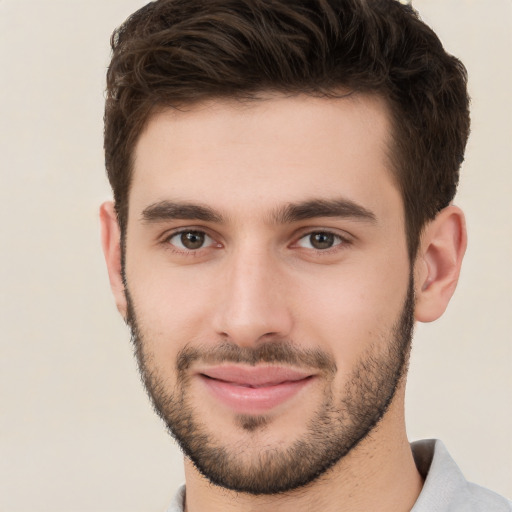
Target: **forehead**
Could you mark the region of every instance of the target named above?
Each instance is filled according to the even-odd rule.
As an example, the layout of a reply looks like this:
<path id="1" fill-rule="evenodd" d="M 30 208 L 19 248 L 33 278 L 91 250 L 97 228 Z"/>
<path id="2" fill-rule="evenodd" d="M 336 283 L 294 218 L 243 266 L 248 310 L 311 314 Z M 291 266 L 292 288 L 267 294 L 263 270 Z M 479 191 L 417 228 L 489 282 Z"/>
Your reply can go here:
<path id="1" fill-rule="evenodd" d="M 214 100 L 180 110 L 165 110 L 153 115 L 139 139 L 134 152 L 134 170 L 130 195 L 130 211 L 141 211 L 148 204 L 169 198 L 196 202 L 200 201 L 221 209 L 246 208 L 250 205 L 272 208 L 281 203 L 305 200 L 307 195 L 316 197 L 343 196 L 362 202 L 373 202 L 382 187 L 397 191 L 388 155 L 391 136 L 390 118 L 385 102 L 377 97 L 357 94 L 334 99 L 276 95 L 252 102 L 238 102 L 234 100 Z"/>

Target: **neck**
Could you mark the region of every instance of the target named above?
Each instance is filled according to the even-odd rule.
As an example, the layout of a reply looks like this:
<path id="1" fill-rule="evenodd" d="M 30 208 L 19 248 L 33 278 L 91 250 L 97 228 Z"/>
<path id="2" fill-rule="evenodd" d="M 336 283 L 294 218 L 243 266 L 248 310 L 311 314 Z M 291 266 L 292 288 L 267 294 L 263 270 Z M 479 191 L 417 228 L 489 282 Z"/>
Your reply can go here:
<path id="1" fill-rule="evenodd" d="M 305 487 L 279 495 L 257 496 L 230 491 L 212 484 L 200 474 L 189 460 L 185 459 L 185 470 L 187 486 L 186 499 L 186 512 L 247 512 L 257 510 L 261 512 L 318 512 L 366 512 L 374 510 L 381 512 L 405 512 L 411 510 L 421 490 L 423 483 L 415 465 L 406 435 L 403 414 L 403 398 L 404 392 L 402 388 L 397 394 L 385 416 L 373 431 L 332 468 L 323 475 Z"/>

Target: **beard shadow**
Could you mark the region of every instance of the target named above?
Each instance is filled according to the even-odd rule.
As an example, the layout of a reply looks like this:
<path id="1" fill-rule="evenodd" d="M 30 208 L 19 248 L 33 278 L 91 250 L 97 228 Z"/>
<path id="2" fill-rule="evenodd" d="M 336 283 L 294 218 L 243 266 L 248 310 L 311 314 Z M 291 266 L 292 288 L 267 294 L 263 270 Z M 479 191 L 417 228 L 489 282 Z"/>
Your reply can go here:
<path id="1" fill-rule="evenodd" d="M 287 341 L 270 341 L 255 347 L 243 347 L 227 342 L 208 348 L 186 347 L 179 352 L 176 362 L 177 387 L 170 391 L 159 374 L 154 355 L 147 352 L 143 334 L 137 321 L 135 307 L 127 290 L 128 318 L 141 377 L 156 412 L 163 420 L 184 453 L 201 473 L 214 484 L 236 491 L 256 495 L 266 495 L 282 493 L 307 485 L 326 472 L 370 434 L 386 413 L 407 370 L 414 323 L 414 282 L 411 274 L 406 298 L 399 316 L 390 332 L 373 341 L 352 371 L 341 393 L 341 399 L 336 401 L 332 382 L 336 373 L 336 364 L 330 355 L 318 350 L 301 350 Z M 247 437 L 269 428 L 271 421 L 267 416 L 239 415 L 235 417 L 235 426 L 245 433 L 244 439 L 222 444 L 217 438 L 215 430 L 191 402 L 189 370 L 195 361 L 211 364 L 227 362 L 252 365 L 275 363 L 318 369 L 330 385 L 326 385 L 324 400 L 306 426 L 304 434 L 286 447 L 274 446 L 252 446 L 247 443 Z"/>

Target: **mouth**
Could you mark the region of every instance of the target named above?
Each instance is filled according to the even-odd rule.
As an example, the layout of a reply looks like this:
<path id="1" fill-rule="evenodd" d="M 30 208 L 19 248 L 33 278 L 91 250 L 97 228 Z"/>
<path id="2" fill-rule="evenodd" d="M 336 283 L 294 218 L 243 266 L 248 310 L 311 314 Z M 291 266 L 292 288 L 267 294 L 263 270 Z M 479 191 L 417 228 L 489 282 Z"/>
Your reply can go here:
<path id="1" fill-rule="evenodd" d="M 213 398 L 226 406 L 234 412 L 240 414 L 261 414 L 293 399 L 300 391 L 314 380 L 316 375 L 290 368 L 274 366 L 254 367 L 232 365 L 226 366 L 207 367 L 196 373 Z"/>

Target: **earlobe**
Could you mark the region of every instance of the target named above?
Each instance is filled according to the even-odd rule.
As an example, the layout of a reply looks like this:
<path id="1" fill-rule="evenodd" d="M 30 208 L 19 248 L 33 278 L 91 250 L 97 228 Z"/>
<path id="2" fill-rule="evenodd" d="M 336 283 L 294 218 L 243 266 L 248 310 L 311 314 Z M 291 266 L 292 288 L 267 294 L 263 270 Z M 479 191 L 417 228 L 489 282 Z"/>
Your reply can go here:
<path id="1" fill-rule="evenodd" d="M 122 275 L 121 252 L 121 235 L 117 218 L 113 202 L 109 201 L 102 204 L 100 208 L 101 241 L 109 276 L 110 283 L 117 307 L 124 319 L 126 319 L 127 308 L 124 284 Z"/>
<path id="2" fill-rule="evenodd" d="M 415 265 L 415 295 L 416 299 L 415 314 L 416 321 L 429 322 L 437 319 L 443 314 L 455 290 L 458 280 L 461 266 L 467 243 L 467 238 L 464 215 L 462 211 L 456 206 L 448 206 L 439 213 L 425 228 L 421 237 L 419 250 Z"/>

